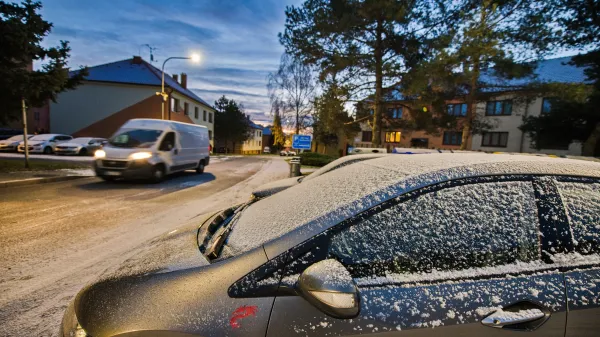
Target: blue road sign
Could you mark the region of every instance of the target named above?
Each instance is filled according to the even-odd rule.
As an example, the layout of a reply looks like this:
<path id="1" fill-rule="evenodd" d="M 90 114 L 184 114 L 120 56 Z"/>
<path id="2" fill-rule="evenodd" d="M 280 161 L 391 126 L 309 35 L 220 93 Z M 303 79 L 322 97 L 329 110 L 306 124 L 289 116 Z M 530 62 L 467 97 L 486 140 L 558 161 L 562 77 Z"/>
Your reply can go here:
<path id="1" fill-rule="evenodd" d="M 309 135 L 293 135 L 293 139 L 292 146 L 293 149 L 300 149 L 309 150 L 311 149 L 311 145 L 312 137 Z"/>

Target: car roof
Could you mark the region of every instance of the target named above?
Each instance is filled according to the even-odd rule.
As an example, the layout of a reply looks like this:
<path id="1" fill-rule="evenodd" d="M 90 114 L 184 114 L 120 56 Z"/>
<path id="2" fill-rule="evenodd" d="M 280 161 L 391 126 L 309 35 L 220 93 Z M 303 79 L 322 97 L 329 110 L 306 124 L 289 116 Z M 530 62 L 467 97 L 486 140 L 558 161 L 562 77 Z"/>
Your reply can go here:
<path id="1" fill-rule="evenodd" d="M 349 165 L 283 191 L 271 197 L 260 200 L 247 209 L 239 219 L 227 243 L 234 252 L 248 250 L 264 244 L 265 250 L 270 258 L 340 222 L 401 194 L 426 186 L 449 180 L 477 176 L 513 174 L 569 175 L 600 178 L 600 163 L 588 161 L 540 156 L 531 156 L 477 153 L 441 153 L 418 155 L 390 155 Z M 276 240 L 283 236 L 282 240 Z"/>

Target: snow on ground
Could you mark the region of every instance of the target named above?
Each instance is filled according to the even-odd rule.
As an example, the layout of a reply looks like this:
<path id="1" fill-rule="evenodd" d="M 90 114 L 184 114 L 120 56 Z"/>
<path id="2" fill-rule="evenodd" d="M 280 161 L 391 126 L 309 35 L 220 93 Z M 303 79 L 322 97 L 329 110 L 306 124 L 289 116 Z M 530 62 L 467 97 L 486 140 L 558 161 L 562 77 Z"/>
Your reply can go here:
<path id="1" fill-rule="evenodd" d="M 86 162 L 93 162 L 94 158 L 91 156 L 61 156 L 55 155 L 33 154 L 29 154 L 29 159 L 41 159 L 57 161 L 63 161 Z M 25 154 L 19 153 L 0 153 L 0 159 L 5 158 L 23 158 Z"/>
<path id="2" fill-rule="evenodd" d="M 19 262 L 3 261 L 9 276 L 0 277 L 0 336 L 56 336 L 59 324 L 67 304 L 84 285 L 97 279 L 98 275 L 115 265 L 120 264 L 144 250 L 148 241 L 163 234 L 198 222 L 202 214 L 247 201 L 255 188 L 267 182 L 287 177 L 290 167 L 282 160 L 275 160 L 252 163 L 257 173 L 230 187 L 219 191 L 219 184 L 231 177 L 225 177 L 210 184 L 204 184 L 142 202 L 131 203 L 124 199 L 119 209 L 118 200 L 93 199 L 88 207 L 99 208 L 89 222 L 102 222 L 106 225 L 95 227 L 69 219 L 73 212 L 67 208 L 63 214 L 56 214 L 54 222 L 36 224 L 32 223 L 29 227 L 42 226 L 56 226 L 55 231 L 64 230 L 65 244 L 59 242 L 45 248 L 43 256 L 14 256 Z M 4 256 L 9 253 L 4 246 L 0 245 Z M 21 227 L 14 230 L 24 231 L 29 229 Z M 14 240 L 5 235 L 5 240 Z M 208 194 L 202 191 L 215 191 Z M 22 245 L 31 245 L 25 241 Z M 105 215 L 101 209 L 106 209 Z"/>

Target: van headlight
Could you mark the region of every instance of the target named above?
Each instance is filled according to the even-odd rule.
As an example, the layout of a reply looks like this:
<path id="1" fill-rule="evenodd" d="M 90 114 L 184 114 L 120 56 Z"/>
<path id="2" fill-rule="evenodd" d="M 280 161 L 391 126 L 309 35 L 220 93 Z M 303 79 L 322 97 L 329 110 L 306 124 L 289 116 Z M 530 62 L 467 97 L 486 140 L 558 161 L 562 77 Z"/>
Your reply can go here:
<path id="1" fill-rule="evenodd" d="M 148 152 L 138 152 L 131 154 L 129 157 L 130 159 L 135 160 L 147 159 L 152 157 L 152 153 Z"/>
<path id="2" fill-rule="evenodd" d="M 104 150 L 97 150 L 96 152 L 95 150 L 94 157 L 97 159 L 105 158 L 106 156 L 106 154 Z"/>

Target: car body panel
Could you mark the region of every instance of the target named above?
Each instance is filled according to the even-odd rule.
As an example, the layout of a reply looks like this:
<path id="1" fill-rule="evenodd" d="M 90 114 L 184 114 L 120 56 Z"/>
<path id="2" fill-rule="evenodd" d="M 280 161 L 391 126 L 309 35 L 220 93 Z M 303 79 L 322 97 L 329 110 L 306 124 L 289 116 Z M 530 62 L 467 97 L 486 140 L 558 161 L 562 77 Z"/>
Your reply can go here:
<path id="1" fill-rule="evenodd" d="M 484 326 L 479 322 L 485 317 L 500 308 L 522 301 L 532 301 L 540 304 L 551 311 L 551 317 L 539 329 L 527 333 L 528 336 L 553 337 L 563 337 L 566 321 L 566 308 L 565 304 L 563 276 L 559 274 L 543 275 L 504 279 L 477 280 L 426 285 L 409 285 L 377 287 L 358 287 L 361 298 L 359 316 L 352 319 L 334 319 L 321 312 L 301 297 L 297 296 L 277 297 L 275 302 L 267 336 L 288 336 L 292 335 L 313 336 L 348 336 L 358 334 L 362 336 L 410 337 L 415 336 L 429 336 L 438 329 L 446 336 L 478 336 L 501 337 L 511 333 L 506 330 Z"/>
<path id="2" fill-rule="evenodd" d="M 600 268 L 595 268 L 590 270 L 570 272 L 566 274 L 567 295 L 569 314 L 568 316 L 566 337 L 587 337 L 598 336 L 600 329 Z"/>
<path id="3" fill-rule="evenodd" d="M 16 152 L 19 145 L 23 140 L 23 135 L 17 135 L 4 140 L 0 140 L 0 151 L 5 151 Z M 28 135 L 28 139 L 29 139 L 34 136 L 32 135 Z"/>
<path id="4" fill-rule="evenodd" d="M 82 149 L 84 149 L 88 155 L 93 155 L 96 150 L 102 148 L 102 142 L 107 140 L 100 138 L 95 138 L 87 137 L 85 138 L 76 138 L 70 141 L 61 142 L 60 144 L 57 144 L 54 150 L 56 154 L 63 154 L 76 155 L 81 153 Z M 88 141 L 81 141 L 86 140 Z"/>
<path id="5" fill-rule="evenodd" d="M 27 143 L 29 150 L 29 152 L 34 153 L 43 153 L 45 149 L 49 147 L 54 152 L 55 147 L 60 143 L 67 141 L 73 138 L 69 135 L 59 134 L 44 134 L 42 135 L 37 135 L 28 140 Z M 18 148 L 18 152 L 24 152 L 24 141 L 20 141 Z M 36 136 L 43 136 L 48 137 L 48 139 L 40 140 L 35 140 Z M 65 138 L 64 140 L 56 140 L 56 137 Z"/>

